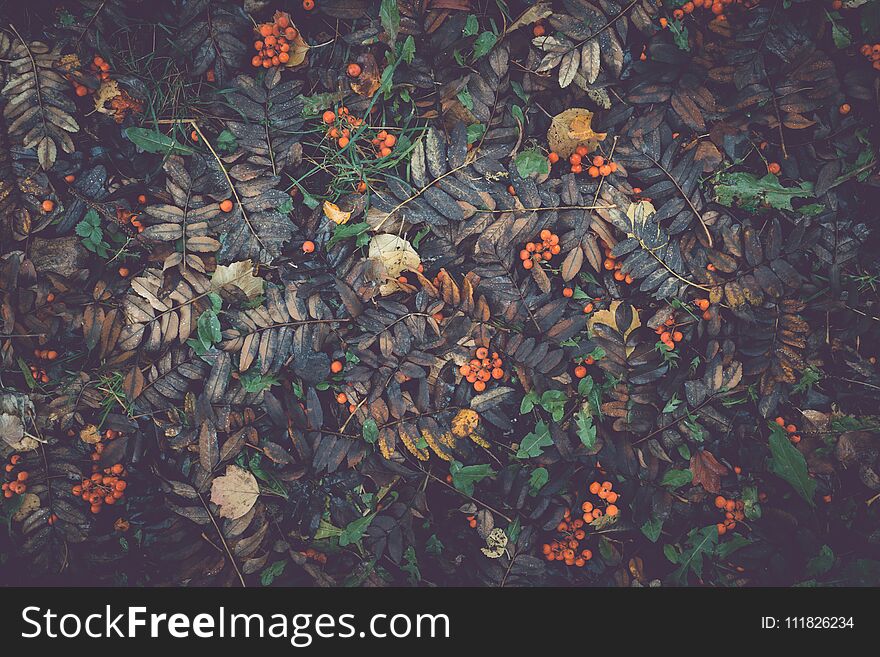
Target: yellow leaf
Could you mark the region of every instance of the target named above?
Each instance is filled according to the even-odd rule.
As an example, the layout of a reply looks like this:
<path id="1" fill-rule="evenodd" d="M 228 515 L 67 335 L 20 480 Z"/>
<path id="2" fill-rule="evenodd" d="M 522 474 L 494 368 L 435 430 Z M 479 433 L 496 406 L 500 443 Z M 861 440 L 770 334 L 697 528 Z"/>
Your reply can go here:
<path id="1" fill-rule="evenodd" d="M 26 518 L 34 511 L 40 508 L 41 505 L 39 497 L 35 494 L 29 492 L 24 494 L 19 507 L 12 517 L 13 521 L 20 522 Z"/>
<path id="2" fill-rule="evenodd" d="M 253 275 L 253 262 L 249 260 L 235 262 L 229 265 L 218 265 L 211 278 L 211 286 L 213 290 L 217 290 L 226 285 L 232 285 L 240 289 L 250 298 L 255 298 L 263 293 L 264 285 L 264 279 Z"/>
<path id="3" fill-rule="evenodd" d="M 337 224 L 341 225 L 347 223 L 351 217 L 352 213 L 341 210 L 338 206 L 328 201 L 324 201 L 323 206 L 324 214 L 331 220 Z"/>
<path id="4" fill-rule="evenodd" d="M 222 518 L 237 519 L 249 512 L 256 502 L 259 495 L 259 485 L 253 474 L 247 470 L 236 465 L 227 465 L 226 474 L 213 480 L 211 488 L 211 502 L 219 506 L 219 513 Z"/>
<path id="5" fill-rule="evenodd" d="M 605 324 L 613 329 L 622 333 L 624 340 L 636 329 L 642 325 L 637 311 L 633 309 L 632 316 L 632 320 L 629 327 L 620 327 L 617 325 L 616 314 L 617 309 L 622 302 L 618 300 L 612 301 L 607 310 L 601 310 L 594 312 L 587 324 L 588 327 L 591 331 L 595 324 Z M 626 353 L 627 357 L 634 351 L 635 345 L 626 347 Z"/>
<path id="6" fill-rule="evenodd" d="M 454 436 L 462 438 L 471 435 L 477 427 L 479 423 L 479 416 L 477 412 L 471 409 L 460 409 L 451 422 L 451 431 Z"/>
<path id="7" fill-rule="evenodd" d="M 114 99 L 122 94 L 116 80 L 110 79 L 102 82 L 94 96 L 94 105 L 97 112 L 107 114 L 115 114 L 115 109 L 106 106 Z"/>
<path id="8" fill-rule="evenodd" d="M 595 133 L 590 125 L 594 114 L 588 110 L 580 108 L 571 108 L 553 117 L 547 136 L 550 150 L 557 153 L 560 158 L 568 158 L 578 146 L 583 145 L 591 152 L 595 150 L 600 142 L 605 139 L 607 133 Z"/>
<path id="9" fill-rule="evenodd" d="M 484 555 L 493 559 L 501 557 L 505 553 L 509 538 L 503 530 L 496 527 L 491 531 L 486 539 L 487 547 L 480 548 Z"/>
<path id="10" fill-rule="evenodd" d="M 392 234 L 377 234 L 370 241 L 368 252 L 368 258 L 384 269 L 384 282 L 380 287 L 380 294 L 385 295 L 391 294 L 403 288 L 397 279 L 403 271 L 416 271 L 420 263 L 419 255 L 407 240 Z"/>
<path id="11" fill-rule="evenodd" d="M 79 436 L 82 441 L 88 444 L 95 444 L 101 441 L 101 436 L 97 428 L 94 424 L 87 424 L 79 431 Z"/>

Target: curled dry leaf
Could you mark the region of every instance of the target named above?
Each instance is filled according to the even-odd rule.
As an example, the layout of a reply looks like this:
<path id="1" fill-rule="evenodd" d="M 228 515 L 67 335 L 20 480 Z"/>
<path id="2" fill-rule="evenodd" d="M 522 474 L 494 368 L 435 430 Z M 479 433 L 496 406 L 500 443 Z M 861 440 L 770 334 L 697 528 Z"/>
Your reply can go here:
<path id="1" fill-rule="evenodd" d="M 384 270 L 386 281 L 380 287 L 380 291 L 383 296 L 391 294 L 402 288 L 397 279 L 403 271 L 416 271 L 420 263 L 420 257 L 408 240 L 391 234 L 378 234 L 373 237 L 369 243 L 368 256 L 373 263 L 380 265 Z"/>
<path id="2" fill-rule="evenodd" d="M 254 267 L 251 259 L 235 262 L 229 265 L 218 265 L 211 278 L 211 289 L 216 290 L 228 285 L 235 286 L 244 292 L 251 299 L 258 297 L 263 293 L 265 280 L 253 275 Z"/>
<path id="3" fill-rule="evenodd" d="M 580 108 L 571 108 L 553 117 L 547 136 L 550 150 L 557 153 L 560 158 L 566 158 L 573 153 L 578 146 L 585 145 L 590 153 L 595 150 L 600 142 L 605 139 L 607 133 L 598 133 L 594 132 L 591 125 L 593 117 L 593 112 Z"/>
<path id="4" fill-rule="evenodd" d="M 257 480 L 251 472 L 236 465 L 228 465 L 224 475 L 214 479 L 211 488 L 211 502 L 219 506 L 219 516 L 233 520 L 243 516 L 248 513 L 257 501 L 259 494 L 259 486 Z"/>
<path id="5" fill-rule="evenodd" d="M 352 216 L 352 212 L 341 210 L 338 205 L 324 200 L 323 207 L 324 214 L 333 222 L 340 225 L 347 223 Z"/>

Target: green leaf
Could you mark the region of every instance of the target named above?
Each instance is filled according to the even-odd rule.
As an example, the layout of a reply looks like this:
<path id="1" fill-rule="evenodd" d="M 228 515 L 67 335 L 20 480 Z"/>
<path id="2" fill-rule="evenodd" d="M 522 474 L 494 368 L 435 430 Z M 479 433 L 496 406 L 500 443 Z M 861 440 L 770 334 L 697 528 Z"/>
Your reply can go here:
<path id="1" fill-rule="evenodd" d="M 412 35 L 408 35 L 406 39 L 400 48 L 400 59 L 406 63 L 411 64 L 414 58 L 416 51 L 415 41 Z"/>
<path id="2" fill-rule="evenodd" d="M 691 470 L 671 469 L 665 472 L 661 480 L 661 485 L 673 488 L 678 488 L 691 482 L 693 476 Z"/>
<path id="3" fill-rule="evenodd" d="M 775 474 L 789 483 L 800 496 L 812 506 L 816 506 L 813 499 L 817 486 L 816 482 L 809 475 L 807 465 L 804 457 L 798 449 L 792 444 L 783 428 L 773 423 L 769 443 L 771 455 L 768 468 Z"/>
<path id="4" fill-rule="evenodd" d="M 253 368 L 240 375 L 240 381 L 245 391 L 251 393 L 258 393 L 270 388 L 274 385 L 278 385 L 280 382 L 277 377 L 271 374 L 261 375 L 257 368 Z"/>
<path id="5" fill-rule="evenodd" d="M 479 30 L 479 25 L 478 20 L 476 16 L 471 14 L 467 17 L 465 25 L 462 31 L 463 36 L 472 36 L 477 34 Z"/>
<path id="6" fill-rule="evenodd" d="M 437 534 L 432 534 L 427 540 L 425 546 L 425 551 L 429 554 L 433 556 L 438 556 L 442 553 L 444 546 L 442 542 L 436 535 Z"/>
<path id="7" fill-rule="evenodd" d="M 797 186 L 788 188 L 783 186 L 775 175 L 769 173 L 760 179 L 750 173 L 738 172 L 719 176 L 715 189 L 717 202 L 728 207 L 733 207 L 735 201 L 739 200 L 739 206 L 751 212 L 756 212 L 762 204 L 766 204 L 775 209 L 793 211 L 792 200 L 796 198 L 808 198 L 813 196 L 813 184 L 808 182 L 801 182 Z"/>
<path id="8" fill-rule="evenodd" d="M 339 535 L 339 545 L 342 547 L 352 544 L 358 543 L 371 523 L 376 514 L 373 513 L 353 521 L 344 528 Z"/>
<path id="9" fill-rule="evenodd" d="M 466 86 L 456 95 L 458 99 L 466 109 L 471 110 L 474 108 L 472 96 Z"/>
<path id="10" fill-rule="evenodd" d="M 575 419 L 577 428 L 577 434 L 584 446 L 590 451 L 594 448 L 596 443 L 597 429 L 593 422 L 592 416 L 582 410 L 575 415 Z"/>
<path id="11" fill-rule="evenodd" d="M 218 151 L 223 154 L 232 154 L 237 150 L 238 144 L 237 139 L 233 133 L 227 129 L 225 129 L 219 133 L 215 141 L 216 146 Z"/>
<path id="12" fill-rule="evenodd" d="M 483 135 L 486 131 L 486 125 L 479 123 L 468 125 L 467 130 L 467 140 L 468 144 L 472 144 L 476 142 L 481 139 Z"/>
<path id="13" fill-rule="evenodd" d="M 680 584 L 686 584 L 689 570 L 693 572 L 697 577 L 702 577 L 703 565 L 703 556 L 712 552 L 718 540 L 718 532 L 714 524 L 699 530 L 692 530 L 690 537 L 690 547 L 684 550 L 678 558 L 679 567 L 671 576 L 674 581 Z"/>
<path id="14" fill-rule="evenodd" d="M 517 155 L 515 162 L 516 167 L 520 175 L 524 178 L 532 174 L 548 174 L 550 170 L 549 160 L 537 149 L 530 149 L 524 151 Z"/>
<path id="15" fill-rule="evenodd" d="M 497 42 L 497 37 L 494 33 L 487 31 L 483 31 L 477 38 L 474 43 L 473 50 L 474 59 L 478 59 L 489 53 Z"/>
<path id="16" fill-rule="evenodd" d="M 285 568 L 287 562 L 282 560 L 274 562 L 270 565 L 261 573 L 260 579 L 262 586 L 268 586 L 272 584 L 276 577 L 282 574 Z"/>
<path id="17" fill-rule="evenodd" d="M 389 44 L 393 45 L 396 41 L 400 25 L 400 16 L 397 4 L 397 0 L 382 0 L 380 7 L 379 13 L 382 26 L 389 38 Z"/>
<path id="18" fill-rule="evenodd" d="M 832 38 L 836 47 L 839 49 L 843 49 L 849 47 L 852 43 L 852 38 L 850 32 L 844 27 L 835 22 L 832 25 Z"/>
<path id="19" fill-rule="evenodd" d="M 729 538 L 729 539 L 718 545 L 715 551 L 715 556 L 721 559 L 727 559 L 736 551 L 753 543 L 752 541 L 741 535 L 735 534 Z"/>
<path id="20" fill-rule="evenodd" d="M 150 153 L 187 155 L 194 153 L 194 150 L 188 146 L 181 144 L 172 138 L 155 130 L 137 127 L 130 127 L 125 130 L 126 137 L 142 150 Z"/>
<path id="21" fill-rule="evenodd" d="M 474 491 L 474 484 L 488 477 L 494 476 L 495 473 L 488 464 L 471 465 L 463 466 L 459 461 L 453 461 L 450 467 L 450 473 L 453 479 L 453 486 L 458 490 L 468 495 L 472 495 Z"/>
<path id="22" fill-rule="evenodd" d="M 820 576 L 830 571 L 834 564 L 835 559 L 833 550 L 827 545 L 823 545 L 820 549 L 819 554 L 808 561 L 806 569 L 806 574 L 810 577 L 815 577 Z"/>
<path id="23" fill-rule="evenodd" d="M 367 443 L 372 444 L 376 442 L 378 438 L 378 428 L 375 419 L 369 418 L 362 424 L 362 434 L 364 439 Z"/>
<path id="24" fill-rule="evenodd" d="M 525 414 L 531 412 L 536 404 L 540 401 L 540 399 L 535 391 L 530 391 L 525 395 L 521 401 L 520 414 Z"/>
<path id="25" fill-rule="evenodd" d="M 688 36 L 688 29 L 680 20 L 675 20 L 668 23 L 668 26 L 672 34 L 675 45 L 682 51 L 690 51 L 690 46 Z"/>
<path id="26" fill-rule="evenodd" d="M 540 490 L 549 480 L 549 473 L 545 467 L 539 467 L 531 472 L 529 483 L 531 496 L 536 496 Z"/>
<path id="27" fill-rule="evenodd" d="M 335 227 L 333 235 L 326 245 L 329 250 L 333 245 L 342 240 L 361 235 L 370 230 L 370 225 L 364 222 L 352 224 L 340 224 Z"/>
<path id="28" fill-rule="evenodd" d="M 522 459 L 533 458 L 539 456 L 543 453 L 543 448 L 554 444 L 549 429 L 543 420 L 539 420 L 534 432 L 528 434 L 524 437 L 516 454 L 516 457 Z"/>
<path id="29" fill-rule="evenodd" d="M 642 525 L 641 528 L 642 533 L 652 542 L 656 543 L 661 534 L 664 521 L 659 518 L 651 518 Z"/>

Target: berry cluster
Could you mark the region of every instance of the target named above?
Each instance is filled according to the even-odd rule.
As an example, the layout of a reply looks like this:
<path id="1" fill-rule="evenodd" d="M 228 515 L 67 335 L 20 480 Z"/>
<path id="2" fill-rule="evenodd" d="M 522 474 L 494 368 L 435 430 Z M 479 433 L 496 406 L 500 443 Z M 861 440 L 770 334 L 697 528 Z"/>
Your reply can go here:
<path id="1" fill-rule="evenodd" d="M 590 549 L 581 549 L 579 553 L 580 543 L 587 536 L 584 528 L 586 521 L 580 518 L 572 519 L 570 509 L 565 509 L 563 521 L 557 526 L 557 530 L 561 535 L 550 542 L 542 545 L 542 551 L 548 561 L 563 561 L 567 566 L 584 567 L 587 561 L 591 560 L 593 555 Z"/>
<path id="2" fill-rule="evenodd" d="M 728 499 L 718 494 L 714 502 L 716 508 L 725 512 L 725 520 L 721 523 L 717 523 L 716 527 L 719 535 L 723 535 L 728 531 L 732 531 L 736 526 L 736 522 L 744 520 L 744 504 L 743 500 Z"/>
<path id="3" fill-rule="evenodd" d="M 680 342 L 683 337 L 682 333 L 677 328 L 677 324 L 673 315 L 666 320 L 664 324 L 656 328 L 655 331 L 659 336 L 662 343 L 671 351 L 675 349 L 675 343 Z"/>
<path id="4" fill-rule="evenodd" d="M 604 510 L 595 506 L 589 501 L 585 501 L 581 506 L 584 521 L 588 523 L 592 522 L 600 517 L 604 514 L 610 517 L 616 517 L 619 513 L 619 508 L 615 505 L 619 498 L 619 494 L 613 491 L 613 484 L 609 481 L 605 481 L 600 484 L 597 480 L 589 485 L 588 489 L 590 493 L 598 497 L 606 506 Z"/>
<path id="5" fill-rule="evenodd" d="M 95 451 L 92 454 L 90 458 L 94 462 L 92 468 L 94 474 L 99 469 L 97 463 L 100 459 L 105 447 L 104 441 L 99 441 L 94 446 Z M 111 429 L 106 429 L 102 436 L 103 440 L 109 441 L 114 440 L 121 436 L 123 432 Z"/>
<path id="6" fill-rule="evenodd" d="M 328 109 L 322 115 L 322 120 L 327 126 L 327 137 L 336 141 L 338 148 L 342 149 L 349 145 L 352 130 L 363 125 L 364 120 L 352 115 L 346 106 L 340 106 L 336 112 Z M 390 154 L 391 148 L 396 142 L 396 138 L 392 136 L 388 140 L 389 136 L 386 131 L 382 131 L 380 140 L 378 135 L 371 142 L 375 148 L 377 157 L 383 157 Z M 385 141 L 389 141 L 391 146 L 384 146 Z M 363 188 L 357 191 L 365 191 L 366 186 L 364 182 Z"/>
<path id="7" fill-rule="evenodd" d="M 749 7 L 757 3 L 749 2 L 743 3 L 742 0 L 694 0 L 684 3 L 680 8 L 673 10 L 673 17 L 677 20 L 683 19 L 685 15 L 693 13 L 695 9 L 703 8 L 715 15 L 718 21 L 725 21 L 726 17 L 724 14 L 725 8 L 733 4 L 744 4 Z"/>
<path id="8" fill-rule="evenodd" d="M 574 373 L 577 378 L 584 378 L 587 374 L 587 366 L 592 365 L 596 362 L 593 356 L 587 356 L 581 359 L 582 364 L 575 367 L 574 369 Z"/>
<path id="9" fill-rule="evenodd" d="M 19 464 L 22 457 L 18 454 L 12 454 L 4 469 L 7 476 L 12 478 L 10 481 L 4 481 L 2 485 L 3 496 L 8 499 L 16 495 L 21 495 L 25 493 L 27 489 L 26 481 L 29 479 L 29 472 L 23 469 L 19 469 Z"/>
<path id="10" fill-rule="evenodd" d="M 309 559 L 313 560 L 321 564 L 326 564 L 327 560 L 326 554 L 316 550 L 312 548 L 308 548 L 305 550 L 299 553 Z"/>
<path id="11" fill-rule="evenodd" d="M 490 359 L 489 354 L 489 350 L 485 347 L 478 347 L 475 351 L 475 357 L 468 363 L 462 365 L 459 369 L 460 374 L 467 380 L 467 382 L 472 384 L 476 392 L 483 392 L 486 388 L 486 383 L 493 379 L 498 380 L 504 377 L 505 372 L 502 368 L 503 361 L 497 352 L 492 352 Z"/>
<path id="12" fill-rule="evenodd" d="M 105 505 L 112 505 L 123 498 L 127 484 L 124 478 L 127 474 L 122 464 L 118 463 L 103 470 L 103 474 L 96 472 L 89 478 L 83 479 L 81 483 L 73 486 L 71 491 L 74 496 L 79 497 L 89 503 L 91 512 L 95 514 L 99 513 Z"/>
<path id="13" fill-rule="evenodd" d="M 520 257 L 523 268 L 527 270 L 532 269 L 535 263 L 542 260 L 547 261 L 551 260 L 552 256 L 560 253 L 559 237 L 548 229 L 544 229 L 540 233 L 541 242 L 530 242 L 525 245 L 525 248 L 520 251 Z"/>
<path id="14" fill-rule="evenodd" d="M 269 68 L 287 63 L 290 59 L 290 43 L 299 36 L 297 29 L 291 25 L 289 17 L 281 12 L 276 12 L 272 22 L 261 24 L 256 28 L 262 38 L 254 42 L 253 46 L 257 53 L 251 60 L 252 66 L 256 68 Z"/>
<path id="15" fill-rule="evenodd" d="M 104 81 L 109 79 L 111 69 L 110 64 L 99 55 L 95 55 L 89 67 L 90 71 L 98 76 L 100 80 Z M 89 94 L 91 91 L 88 87 L 75 80 L 72 76 L 67 76 L 74 88 L 75 92 L 78 97 L 83 97 Z"/>
<path id="16" fill-rule="evenodd" d="M 795 444 L 799 443 L 801 440 L 801 436 L 797 433 L 797 429 L 796 425 L 792 423 L 786 425 L 786 421 L 780 416 L 775 419 L 776 424 L 785 429 L 785 431 L 789 434 L 789 438 L 792 443 Z"/>
<path id="17" fill-rule="evenodd" d="M 117 207 L 116 212 L 116 222 L 123 226 L 130 223 L 133 228 L 139 233 L 143 231 L 145 227 L 139 219 L 139 215 L 125 208 Z M 146 202 L 146 196 L 141 195 L 137 198 L 143 198 Z"/>
<path id="18" fill-rule="evenodd" d="M 474 515 L 470 515 L 466 517 L 466 519 L 469 527 L 473 529 L 477 527 L 477 521 L 475 516 Z"/>
<path id="19" fill-rule="evenodd" d="M 701 312 L 702 310 L 702 318 L 707 321 L 711 320 L 713 316 L 712 312 L 710 309 L 711 305 L 708 299 L 697 299 L 694 303 Z"/>
<path id="20" fill-rule="evenodd" d="M 634 279 L 630 274 L 625 274 L 621 271 L 622 265 L 613 254 L 611 249 L 606 245 L 604 248 L 605 259 L 603 265 L 604 269 L 608 271 L 613 271 L 613 276 L 614 280 L 628 284 L 632 284 Z"/>
<path id="21" fill-rule="evenodd" d="M 378 157 L 386 157 L 391 154 L 391 151 L 397 141 L 395 135 L 391 134 L 384 130 L 377 132 L 376 137 L 371 140 L 371 142 L 375 149 Z"/>
<path id="22" fill-rule="evenodd" d="M 876 43 L 872 45 L 865 44 L 860 47 L 860 52 L 866 59 L 872 63 L 872 67 L 876 70 L 880 70 L 880 43 Z"/>

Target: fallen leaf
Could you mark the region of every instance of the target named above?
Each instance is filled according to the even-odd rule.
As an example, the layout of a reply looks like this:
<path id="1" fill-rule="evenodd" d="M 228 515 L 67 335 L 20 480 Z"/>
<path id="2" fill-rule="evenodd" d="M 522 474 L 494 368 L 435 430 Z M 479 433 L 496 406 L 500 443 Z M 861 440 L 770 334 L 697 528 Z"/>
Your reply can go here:
<path id="1" fill-rule="evenodd" d="M 101 441 L 101 435 L 95 424 L 87 424 L 80 430 L 79 435 L 80 439 L 85 443 L 92 445 L 96 444 Z"/>
<path id="2" fill-rule="evenodd" d="M 253 262 L 249 259 L 242 261 L 234 262 L 229 265 L 218 265 L 211 278 L 211 286 L 213 290 L 218 290 L 227 285 L 232 285 L 240 289 L 250 298 L 255 298 L 261 295 L 264 289 L 264 279 L 253 275 Z"/>
<path id="3" fill-rule="evenodd" d="M 347 223 L 352 216 L 352 212 L 347 212 L 340 209 L 339 206 L 328 201 L 324 201 L 323 206 L 323 212 L 328 218 L 337 224 L 341 225 Z"/>
<path id="4" fill-rule="evenodd" d="M 23 521 L 25 519 L 34 511 L 40 508 L 41 505 L 40 498 L 35 494 L 27 492 L 23 495 L 20 506 L 14 514 L 13 513 L 12 519 L 17 522 Z"/>
<path id="5" fill-rule="evenodd" d="M 368 258 L 375 264 L 379 265 L 384 271 L 384 282 L 380 287 L 380 293 L 384 296 L 395 292 L 402 288 L 397 279 L 403 271 L 416 271 L 420 263 L 420 257 L 408 240 L 391 234 L 378 234 L 373 237 L 369 243 Z"/>
<path id="6" fill-rule="evenodd" d="M 720 487 L 721 477 L 729 473 L 728 468 L 719 462 L 710 451 L 704 450 L 692 456 L 690 460 L 690 468 L 692 475 L 692 485 L 702 485 L 707 492 L 714 493 L 720 492 Z"/>
<path id="7" fill-rule="evenodd" d="M 225 475 L 215 478 L 211 487 L 211 502 L 219 506 L 219 515 L 224 518 L 237 519 L 249 512 L 256 502 L 259 496 L 259 486 L 257 480 L 251 472 L 236 465 L 228 465 Z"/>
<path id="8" fill-rule="evenodd" d="M 583 145 L 591 152 L 595 150 L 600 142 L 605 139 L 607 133 L 597 133 L 593 131 L 591 125 L 593 113 L 588 110 L 580 108 L 571 108 L 553 117 L 550 128 L 547 134 L 550 150 L 557 153 L 560 158 L 568 158 L 578 146 Z"/>

